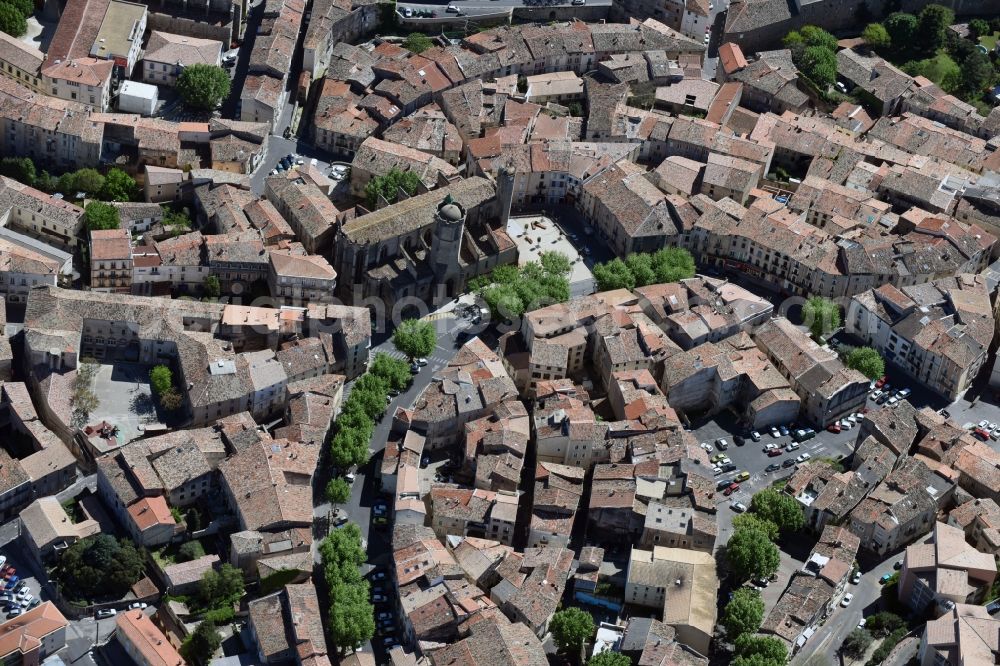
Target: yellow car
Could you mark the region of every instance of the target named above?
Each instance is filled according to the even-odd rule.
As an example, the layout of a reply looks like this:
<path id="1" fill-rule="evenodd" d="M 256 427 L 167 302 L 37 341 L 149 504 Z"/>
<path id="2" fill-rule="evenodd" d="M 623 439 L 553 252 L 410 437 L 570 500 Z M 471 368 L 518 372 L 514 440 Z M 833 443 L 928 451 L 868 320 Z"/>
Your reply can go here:
<path id="1" fill-rule="evenodd" d="M 746 471 L 741 471 L 735 476 L 735 481 L 740 482 L 746 481 L 750 478 L 750 474 Z"/>

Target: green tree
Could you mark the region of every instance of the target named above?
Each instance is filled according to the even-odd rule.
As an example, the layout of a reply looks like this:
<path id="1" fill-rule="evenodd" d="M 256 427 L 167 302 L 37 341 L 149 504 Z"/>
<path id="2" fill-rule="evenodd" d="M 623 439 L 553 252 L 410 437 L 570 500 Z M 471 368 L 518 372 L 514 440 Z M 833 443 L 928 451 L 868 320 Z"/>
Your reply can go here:
<path id="1" fill-rule="evenodd" d="M 197 540 L 192 540 L 182 544 L 178 549 L 178 561 L 185 562 L 195 560 L 206 555 L 205 551 L 201 543 Z"/>
<path id="2" fill-rule="evenodd" d="M 54 179 L 48 171 L 42 170 L 36 177 L 34 185 L 35 188 L 47 193 L 51 193 L 55 191 L 58 184 L 58 179 Z"/>
<path id="3" fill-rule="evenodd" d="M 996 73 L 988 56 L 977 50 L 973 50 L 961 63 L 961 88 L 968 96 L 977 96 L 992 83 Z"/>
<path id="4" fill-rule="evenodd" d="M 14 6 L 6 2 L 0 2 L 0 31 L 8 34 L 16 38 L 21 37 L 27 30 L 27 24 L 24 15 Z"/>
<path id="5" fill-rule="evenodd" d="M 764 616 L 764 603 L 758 591 L 748 587 L 741 587 L 736 590 L 724 609 L 721 624 L 725 627 L 727 636 L 731 641 L 735 641 L 738 637 L 744 634 L 753 634 L 759 629 Z"/>
<path id="6" fill-rule="evenodd" d="M 520 94 L 525 94 L 528 90 L 529 85 L 526 76 L 518 76 L 517 83 L 517 89 Z"/>
<path id="7" fill-rule="evenodd" d="M 610 650 L 606 650 L 595 655 L 587 662 L 587 666 L 631 666 L 632 662 L 628 656 L 621 653 Z"/>
<path id="8" fill-rule="evenodd" d="M 419 54 L 433 46 L 432 40 L 425 34 L 417 32 L 413 32 L 407 36 L 402 45 L 406 49 L 415 54 Z"/>
<path id="9" fill-rule="evenodd" d="M 172 372 L 168 366 L 164 365 L 158 365 L 153 368 L 149 372 L 150 383 L 154 391 L 159 395 L 161 395 L 173 389 L 173 381 Z"/>
<path id="10" fill-rule="evenodd" d="M 369 453 L 368 446 L 370 435 L 356 428 L 338 426 L 337 431 L 331 440 L 331 460 L 336 467 L 344 468 L 361 464 L 367 461 Z"/>
<path id="11" fill-rule="evenodd" d="M 325 490 L 325 494 L 328 501 L 334 504 L 343 504 L 349 501 L 351 493 L 351 486 L 343 477 L 335 477 L 328 482 Z"/>
<path id="12" fill-rule="evenodd" d="M 543 270 L 548 274 L 565 276 L 570 274 L 572 270 L 572 264 L 567 256 L 559 252 L 548 251 L 540 254 L 539 258 L 539 262 Z"/>
<path id="13" fill-rule="evenodd" d="M 841 315 L 839 306 L 829 299 L 817 296 L 809 298 L 802 308 L 802 315 L 804 323 L 809 329 L 814 339 L 821 341 L 828 335 L 841 326 Z"/>
<path id="14" fill-rule="evenodd" d="M 726 549 L 726 558 L 737 579 L 743 581 L 759 577 L 767 578 L 776 572 L 780 562 L 780 554 L 777 547 L 764 532 L 753 528 L 743 527 L 734 531 L 728 542 Z"/>
<path id="15" fill-rule="evenodd" d="M 860 372 L 870 379 L 874 380 L 882 377 L 885 373 L 885 364 L 884 360 L 876 350 L 870 347 L 858 347 L 853 349 L 848 353 L 846 364 L 847 366 Z"/>
<path id="16" fill-rule="evenodd" d="M 27 19 L 29 17 L 34 13 L 34 2 L 31 0 L 2 0 L 7 4 L 9 4 L 15 8 L 21 15 Z"/>
<path id="17" fill-rule="evenodd" d="M 761 655 L 755 654 L 747 656 L 738 656 L 730 663 L 734 666 L 784 666 L 786 662 L 784 661 L 777 661 L 769 659 Z"/>
<path id="18" fill-rule="evenodd" d="M 368 208 L 372 210 L 376 209 L 382 198 L 389 203 L 397 202 L 399 190 L 404 190 L 409 196 L 415 194 L 420 185 L 420 177 L 413 171 L 402 171 L 393 167 L 386 174 L 373 177 L 365 186 L 366 203 Z"/>
<path id="19" fill-rule="evenodd" d="M 756 529 L 766 534 L 769 540 L 774 541 L 779 537 L 779 527 L 769 520 L 753 513 L 743 513 L 734 517 L 732 522 L 734 530 L 743 527 L 752 529 Z"/>
<path id="20" fill-rule="evenodd" d="M 804 526 L 805 520 L 801 506 L 797 500 L 789 494 L 770 488 L 766 488 L 752 496 L 750 509 L 755 515 L 776 525 L 781 532 L 786 533 L 800 530 Z"/>
<path id="21" fill-rule="evenodd" d="M 923 76 L 935 82 L 944 90 L 954 92 L 962 85 L 962 71 L 956 62 L 946 54 L 942 52 L 929 59 L 909 61 L 902 66 L 903 71 L 912 76 Z"/>
<path id="22" fill-rule="evenodd" d="M 84 211 L 84 217 L 86 226 L 88 230 L 99 230 L 116 229 L 120 228 L 120 218 L 119 211 L 114 207 L 108 204 L 98 201 L 91 201 L 86 204 Z"/>
<path id="23" fill-rule="evenodd" d="M 74 597 L 78 595 L 83 598 L 91 599 L 99 597 L 122 595 L 143 576 L 144 565 L 142 552 L 127 540 L 117 540 L 108 534 L 99 534 L 76 542 L 64 551 L 60 559 L 56 574 L 62 586 L 63 593 Z"/>
<path id="24" fill-rule="evenodd" d="M 623 260 L 618 257 L 610 261 L 594 265 L 592 272 L 599 291 L 607 291 L 617 289 L 632 289 L 636 287 L 635 276 Z"/>
<path id="25" fill-rule="evenodd" d="M 138 191 L 138 187 L 135 180 L 124 171 L 118 168 L 113 168 L 105 175 L 103 185 L 99 193 L 99 197 L 104 200 L 109 201 L 127 202 L 133 200 Z"/>
<path id="26" fill-rule="evenodd" d="M 571 117 L 583 117 L 583 110 L 582 105 L 578 102 L 574 101 L 569 103 L 567 107 Z"/>
<path id="27" fill-rule="evenodd" d="M 918 22 L 917 17 L 912 14 L 901 12 L 897 12 L 888 16 L 883 23 L 884 26 L 890 38 L 890 42 L 894 50 L 898 51 L 902 51 L 911 47 L 916 34 Z"/>
<path id="28" fill-rule="evenodd" d="M 354 649 L 372 637 L 375 631 L 374 611 L 368 599 L 369 587 L 367 581 L 362 580 L 355 585 L 339 581 L 331 587 L 331 599 L 335 602 L 330 605 L 330 628 L 335 644 L 342 650 Z"/>
<path id="29" fill-rule="evenodd" d="M 210 274 L 205 280 L 203 284 L 203 292 L 206 297 L 211 298 L 218 298 L 221 293 L 221 286 L 218 277 Z"/>
<path id="30" fill-rule="evenodd" d="M 180 409 L 183 405 L 183 397 L 174 389 L 172 388 L 167 391 L 159 395 L 159 400 L 161 407 L 167 411 L 172 412 Z"/>
<path id="31" fill-rule="evenodd" d="M 802 72 L 815 83 L 824 89 L 833 85 L 836 80 L 837 67 L 835 51 L 819 46 L 807 46 L 798 64 Z"/>
<path id="32" fill-rule="evenodd" d="M 436 332 L 434 326 L 431 322 L 417 319 L 408 319 L 401 322 L 393 334 L 393 344 L 409 358 L 411 362 L 416 358 L 425 357 L 432 353 L 437 343 Z"/>
<path id="33" fill-rule="evenodd" d="M 329 587 L 333 588 L 336 583 L 343 581 L 355 581 L 361 579 L 358 569 L 367 559 L 367 555 L 361 545 L 361 535 L 360 528 L 354 523 L 349 523 L 331 532 L 321 543 L 319 549 L 324 572 L 324 577 Z"/>
<path id="34" fill-rule="evenodd" d="M 408 387 L 411 381 L 412 377 L 406 362 L 383 353 L 379 352 L 374 357 L 368 368 L 368 372 L 383 380 L 390 389 L 401 391 Z"/>
<path id="35" fill-rule="evenodd" d="M 889 34 L 885 27 L 879 23 L 872 23 L 867 25 L 862 33 L 862 37 L 870 48 L 874 50 L 882 50 L 891 47 L 891 39 Z"/>
<path id="36" fill-rule="evenodd" d="M 883 611 L 869 616 L 865 626 L 872 634 L 880 637 L 884 637 L 901 628 L 905 627 L 905 621 L 899 616 L 891 612 Z"/>
<path id="37" fill-rule="evenodd" d="M 20 158 L 16 157 L 5 157 L 0 160 L 0 175 L 8 177 L 30 186 L 35 186 L 37 176 L 34 163 L 30 158 L 24 157 Z"/>
<path id="38" fill-rule="evenodd" d="M 842 642 L 840 650 L 845 655 L 854 659 L 862 658 L 874 640 L 871 633 L 864 628 L 856 628 L 849 633 Z"/>
<path id="39" fill-rule="evenodd" d="M 554 641 L 560 650 L 574 660 L 579 656 L 581 650 L 594 634 L 596 630 L 594 621 L 591 614 L 577 607 L 569 607 L 554 614 L 549 626 Z"/>
<path id="40" fill-rule="evenodd" d="M 761 636 L 745 633 L 736 638 L 734 645 L 736 654 L 745 658 L 756 656 L 783 666 L 787 662 L 788 654 L 787 648 L 781 640 L 772 636 Z"/>
<path id="41" fill-rule="evenodd" d="M 195 507 L 191 507 L 185 515 L 184 520 L 188 530 L 192 532 L 202 529 L 202 524 L 201 515 Z M 175 522 L 181 522 L 180 520 L 175 517 Z"/>
<path id="42" fill-rule="evenodd" d="M 213 621 L 205 619 L 195 629 L 184 641 L 179 651 L 186 661 L 192 663 L 207 663 L 221 644 L 221 638 Z"/>
<path id="43" fill-rule="evenodd" d="M 198 591 L 198 597 L 204 608 L 213 609 L 233 606 L 245 593 L 242 571 L 227 563 L 222 565 L 218 571 L 214 570 L 207 571 L 199 582 Z"/>
<path id="44" fill-rule="evenodd" d="M 87 196 L 94 197 L 98 196 L 104 186 L 105 177 L 96 170 L 92 168 L 84 168 L 73 172 L 67 173 L 60 177 L 58 183 L 58 187 L 59 191 L 68 196 L 73 196 L 82 191 Z"/>
<path id="45" fill-rule="evenodd" d="M 691 278 L 695 276 L 695 262 L 690 252 L 683 248 L 670 247 L 662 249 L 653 253 L 651 265 L 655 275 L 655 283 L 669 283 Z"/>
<path id="46" fill-rule="evenodd" d="M 991 34 L 990 25 L 985 19 L 976 18 L 969 21 L 968 26 L 971 39 L 975 41 L 982 36 Z"/>
<path id="47" fill-rule="evenodd" d="M 214 110 L 230 93 L 231 80 L 226 70 L 219 66 L 199 63 L 185 67 L 174 87 L 186 106 L 200 110 Z"/>
<path id="48" fill-rule="evenodd" d="M 933 53 L 944 45 L 946 37 L 946 30 L 954 21 L 954 15 L 953 11 L 941 5 L 935 4 L 929 4 L 924 7 L 918 15 L 915 38 L 921 49 L 928 53 Z"/>
<path id="49" fill-rule="evenodd" d="M 164 213 L 162 221 L 163 226 L 175 237 L 187 232 L 191 230 L 192 224 L 191 220 L 186 210 L 177 212 L 163 206 Z"/>

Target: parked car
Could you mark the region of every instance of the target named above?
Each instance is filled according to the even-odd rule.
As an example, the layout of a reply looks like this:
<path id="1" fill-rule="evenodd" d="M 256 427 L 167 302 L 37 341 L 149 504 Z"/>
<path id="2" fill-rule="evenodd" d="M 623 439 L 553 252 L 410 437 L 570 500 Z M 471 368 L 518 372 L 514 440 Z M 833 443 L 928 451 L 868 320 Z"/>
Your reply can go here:
<path id="1" fill-rule="evenodd" d="M 779 448 L 776 448 L 768 450 L 767 455 L 769 457 L 776 457 L 782 455 L 783 451 L 783 450 Z"/>
<path id="2" fill-rule="evenodd" d="M 739 435 L 736 435 L 733 437 L 734 443 L 737 447 L 740 447 L 744 446 L 745 442 L 745 438 Z"/>
<path id="3" fill-rule="evenodd" d="M 747 511 L 747 507 L 742 503 L 737 501 L 733 501 L 730 505 L 731 509 L 738 513 L 742 513 Z"/>
<path id="4" fill-rule="evenodd" d="M 807 461 L 812 457 L 809 453 L 804 453 L 802 454 L 796 458 L 796 462 L 799 463 L 803 463 Z"/>
<path id="5" fill-rule="evenodd" d="M 771 436 L 776 439 L 781 437 L 781 433 L 780 432 L 776 427 L 772 427 L 770 431 Z"/>
<path id="6" fill-rule="evenodd" d="M 850 579 L 852 584 L 859 584 L 861 580 L 862 575 L 860 570 L 855 570 Z"/>
<path id="7" fill-rule="evenodd" d="M 784 448 L 788 452 L 792 452 L 799 449 L 801 445 L 795 442 L 791 442 Z"/>
<path id="8" fill-rule="evenodd" d="M 780 425 L 779 424 L 778 429 L 782 436 L 786 436 L 790 433 L 789 432 L 788 428 L 784 425 Z"/>
<path id="9" fill-rule="evenodd" d="M 739 482 L 749 480 L 750 476 L 749 472 L 745 471 L 741 471 L 736 475 L 735 480 Z"/>
<path id="10" fill-rule="evenodd" d="M 727 479 L 723 479 L 717 483 L 717 491 L 721 491 L 726 489 L 731 483 L 731 481 Z"/>
<path id="11" fill-rule="evenodd" d="M 788 468 L 793 466 L 796 464 L 796 460 L 792 458 L 788 458 L 783 462 L 782 467 L 784 468 Z"/>
<path id="12" fill-rule="evenodd" d="M 793 434 L 793 439 L 797 442 L 802 442 L 812 438 L 816 435 L 815 431 L 811 428 L 806 428 L 797 430 Z"/>
<path id="13" fill-rule="evenodd" d="M 849 593 L 845 594 L 840 603 L 841 607 L 848 607 L 853 599 L 853 594 Z"/>
<path id="14" fill-rule="evenodd" d="M 781 465 L 774 463 L 772 463 L 765 468 L 765 472 L 769 472 L 767 473 L 778 471 L 781 469 Z"/>
<path id="15" fill-rule="evenodd" d="M 842 430 L 842 426 L 838 423 L 834 423 L 827 426 L 827 431 L 836 434 L 840 433 Z"/>
<path id="16" fill-rule="evenodd" d="M 384 581 L 386 577 L 385 572 L 380 570 L 373 570 L 369 575 L 369 579 L 376 581 Z"/>
<path id="17" fill-rule="evenodd" d="M 41 604 L 41 600 L 37 598 L 34 598 L 28 605 L 28 610 L 30 610 L 36 607 Z"/>
<path id="18" fill-rule="evenodd" d="M 882 586 L 886 584 L 890 581 L 893 576 L 893 574 L 887 573 L 880 577 L 879 582 Z"/>
<path id="19" fill-rule="evenodd" d="M 719 450 L 724 451 L 728 449 L 728 444 L 727 439 L 721 438 L 716 440 L 715 445 Z"/>
<path id="20" fill-rule="evenodd" d="M 723 465 L 722 468 L 723 472 L 728 472 L 735 471 L 736 469 L 736 465 L 730 462 Z"/>
<path id="21" fill-rule="evenodd" d="M 761 436 L 759 432 L 755 430 L 754 430 L 750 432 L 750 437 L 754 442 L 758 442 L 761 440 Z"/>
<path id="22" fill-rule="evenodd" d="M 901 569 L 903 564 L 903 560 L 901 559 L 896 561 L 895 561 L 893 565 L 894 570 L 899 570 Z"/>
<path id="23" fill-rule="evenodd" d="M 12 610 L 6 615 L 7 619 L 12 619 L 17 617 L 24 612 L 21 608 L 16 608 Z"/>
<path id="24" fill-rule="evenodd" d="M 382 603 L 386 603 L 388 600 L 386 596 L 382 594 L 372 594 L 372 602 L 377 604 Z"/>
<path id="25" fill-rule="evenodd" d="M 732 483 L 725 489 L 724 494 L 725 496 L 729 496 L 738 491 L 740 487 L 740 483 Z"/>
<path id="26" fill-rule="evenodd" d="M 101 609 L 96 612 L 95 616 L 98 620 L 107 618 L 114 617 L 117 613 L 116 609 L 110 608 L 112 609 Z"/>

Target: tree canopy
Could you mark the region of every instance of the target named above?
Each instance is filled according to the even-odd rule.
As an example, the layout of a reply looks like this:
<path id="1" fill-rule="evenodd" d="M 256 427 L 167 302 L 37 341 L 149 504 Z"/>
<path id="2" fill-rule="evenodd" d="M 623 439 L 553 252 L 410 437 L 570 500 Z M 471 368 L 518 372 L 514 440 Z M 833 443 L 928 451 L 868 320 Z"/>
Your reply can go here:
<path id="1" fill-rule="evenodd" d="M 612 650 L 606 650 L 595 655 L 587 662 L 587 666 L 631 666 L 632 662 L 630 658 L 626 655 Z"/>
<path id="2" fill-rule="evenodd" d="M 190 635 L 186 637 L 179 651 L 184 659 L 192 663 L 205 663 L 209 661 L 214 653 L 221 645 L 221 639 L 214 621 L 207 619 L 199 623 Z"/>
<path id="3" fill-rule="evenodd" d="M 815 296 L 809 298 L 802 308 L 803 323 L 808 327 L 814 339 L 820 341 L 841 326 L 841 315 L 839 306 L 831 300 L 823 297 Z"/>
<path id="4" fill-rule="evenodd" d="M 862 658 L 874 640 L 870 632 L 863 628 L 856 628 L 849 633 L 844 639 L 841 645 L 841 652 L 847 656 L 855 659 Z"/>
<path id="5" fill-rule="evenodd" d="M 745 634 L 753 634 L 759 629 L 764 617 L 764 603 L 758 591 L 748 587 L 740 587 L 734 592 L 732 597 L 724 608 L 721 623 L 725 628 L 728 639 L 733 641 Z"/>
<path id="6" fill-rule="evenodd" d="M 415 54 L 419 54 L 433 46 L 433 42 L 430 37 L 422 33 L 416 32 L 409 34 L 403 42 L 402 47 L 408 50 Z"/>
<path id="7" fill-rule="evenodd" d="M 741 657 L 748 658 L 755 656 L 782 666 L 786 663 L 788 656 L 788 649 L 782 640 L 772 636 L 760 636 L 747 633 L 737 637 L 734 644 L 736 654 Z"/>
<path id="8" fill-rule="evenodd" d="M 390 389 L 401 391 L 408 387 L 412 380 L 412 376 L 405 361 L 391 356 L 385 353 L 380 352 L 375 355 L 368 368 L 368 372 L 383 380 Z"/>
<path id="9" fill-rule="evenodd" d="M 862 33 L 862 37 L 871 49 L 878 50 L 889 48 L 891 44 L 891 39 L 889 33 L 883 25 L 878 23 L 873 23 L 866 26 Z"/>
<path id="10" fill-rule="evenodd" d="M 190 561 L 203 557 L 206 553 L 200 541 L 196 540 L 192 540 L 182 544 L 178 549 L 178 560 L 183 562 Z"/>
<path id="11" fill-rule="evenodd" d="M 870 379 L 875 380 L 885 375 L 885 362 L 881 355 L 874 349 L 870 347 L 859 347 L 853 349 L 848 353 L 847 358 L 846 365 L 850 368 L 857 370 Z"/>
<path id="12" fill-rule="evenodd" d="M 0 175 L 12 178 L 24 184 L 31 186 L 35 186 L 37 175 L 36 168 L 33 161 L 29 158 L 25 157 L 5 157 L 0 159 Z"/>
<path id="13" fill-rule="evenodd" d="M 223 68 L 216 65 L 197 63 L 186 67 L 178 78 L 175 87 L 178 94 L 186 105 L 194 109 L 210 111 L 215 109 L 230 93 L 231 82 L 228 72 Z"/>
<path id="14" fill-rule="evenodd" d="M 437 342 L 436 332 L 433 323 L 417 319 L 408 319 L 401 322 L 393 334 L 393 344 L 411 360 L 430 355 L 436 346 Z"/>
<path id="15" fill-rule="evenodd" d="M 364 189 L 367 207 L 371 210 L 375 210 L 379 206 L 380 198 L 389 203 L 397 202 L 399 189 L 404 190 L 409 196 L 415 194 L 420 185 L 420 179 L 415 171 L 402 171 L 396 168 L 392 168 L 386 174 L 373 177 L 366 185 Z"/>
<path id="16" fill-rule="evenodd" d="M 99 230 L 116 229 L 120 228 L 120 218 L 119 211 L 114 207 L 108 204 L 98 201 L 92 201 L 87 203 L 84 210 L 84 217 L 86 226 L 88 230 Z"/>
<path id="17" fill-rule="evenodd" d="M 153 389 L 158 395 L 162 395 L 172 389 L 173 385 L 173 379 L 172 372 L 168 366 L 164 365 L 157 365 L 152 368 L 149 373 L 150 383 Z"/>
<path id="18" fill-rule="evenodd" d="M 335 477 L 328 482 L 325 491 L 327 500 L 334 504 L 344 504 L 350 499 L 351 491 L 351 486 L 343 477 Z"/>
<path id="19" fill-rule="evenodd" d="M 750 509 L 753 514 L 776 525 L 779 530 L 784 533 L 796 531 L 804 526 L 805 518 L 800 504 L 795 498 L 788 494 L 772 488 L 765 488 L 752 496 Z"/>
<path id="20" fill-rule="evenodd" d="M 971 39 L 977 40 L 980 37 L 991 33 L 989 22 L 980 18 L 976 18 L 968 21 L 968 27 Z"/>
<path id="21" fill-rule="evenodd" d="M 776 545 L 769 539 L 768 535 L 758 529 L 744 526 L 735 530 L 727 543 L 726 552 L 726 558 L 733 572 L 737 579 L 743 581 L 759 577 L 767 578 L 776 572 L 780 562 L 780 554 Z"/>
<path id="22" fill-rule="evenodd" d="M 23 36 L 27 30 L 27 25 L 25 17 L 16 7 L 6 2 L 0 2 L 0 31 L 8 34 L 15 38 Z"/>
<path id="23" fill-rule="evenodd" d="M 57 575 L 62 587 L 62 592 L 71 598 L 78 595 L 88 599 L 123 594 L 142 577 L 144 566 L 142 552 L 126 539 L 118 540 L 107 534 L 99 534 L 76 542 L 63 552 L 58 565 Z"/>
<path id="24" fill-rule="evenodd" d="M 883 24 L 890 38 L 891 44 L 894 50 L 898 50 L 907 48 L 911 45 L 917 30 L 917 17 L 911 14 L 902 12 L 897 12 L 888 16 L 885 20 Z"/>
<path id="25" fill-rule="evenodd" d="M 218 571 L 214 570 L 207 571 L 199 582 L 198 591 L 198 597 L 203 607 L 207 609 L 214 609 L 226 607 L 230 607 L 238 601 L 244 594 L 244 583 L 242 571 L 225 562 Z"/>
<path id="26" fill-rule="evenodd" d="M 929 4 L 922 9 L 917 18 L 916 32 L 914 36 L 922 49 L 933 52 L 942 47 L 945 42 L 947 28 L 954 22 L 955 15 L 953 11 L 939 4 Z"/>
<path id="27" fill-rule="evenodd" d="M 793 61 L 805 76 L 824 89 L 833 84 L 836 79 L 836 60 L 837 40 L 832 34 L 815 26 L 807 25 L 800 30 L 788 32 L 783 40 L 784 45 L 791 50 Z"/>
<path id="28" fill-rule="evenodd" d="M 68 196 L 75 196 L 79 191 L 90 197 L 98 197 L 104 186 L 105 177 L 96 170 L 92 168 L 83 168 L 73 172 L 69 172 L 59 177 L 57 186 L 59 191 Z"/>
<path id="29" fill-rule="evenodd" d="M 124 171 L 118 168 L 112 168 L 104 177 L 104 182 L 98 194 L 101 199 L 108 201 L 128 202 L 134 199 L 138 191 L 137 181 Z"/>
<path id="30" fill-rule="evenodd" d="M 578 656 L 583 645 L 593 636 L 596 629 L 594 621 L 591 614 L 577 607 L 569 607 L 554 614 L 549 626 L 553 639 L 560 650 L 573 658 Z"/>
<path id="31" fill-rule="evenodd" d="M 330 611 L 330 629 L 336 645 L 342 650 L 353 649 L 371 638 L 375 633 L 374 611 L 369 599 L 369 584 L 359 573 L 358 567 L 366 560 L 367 556 L 361 544 L 361 531 L 356 524 L 350 523 L 331 532 L 319 546 L 325 581 L 328 587 L 331 602 Z"/>
<path id="32" fill-rule="evenodd" d="M 752 529 L 756 529 L 765 533 L 771 541 L 775 541 L 779 536 L 779 527 L 769 520 L 753 513 L 744 513 L 734 516 L 732 523 L 734 528 L 745 527 Z"/>
<path id="33" fill-rule="evenodd" d="M 218 277 L 214 275 L 208 275 L 203 284 L 203 292 L 206 297 L 211 298 L 218 298 L 221 293 L 221 285 Z"/>
<path id="34" fill-rule="evenodd" d="M 491 274 L 470 281 L 470 289 L 480 295 L 489 307 L 493 317 L 499 320 L 512 320 L 521 317 L 524 313 L 556 303 L 564 302 L 569 299 L 569 276 L 571 265 L 566 256 L 556 252 L 546 252 L 541 254 L 538 261 L 529 262 L 523 266 L 505 265 L 497 267 Z"/>

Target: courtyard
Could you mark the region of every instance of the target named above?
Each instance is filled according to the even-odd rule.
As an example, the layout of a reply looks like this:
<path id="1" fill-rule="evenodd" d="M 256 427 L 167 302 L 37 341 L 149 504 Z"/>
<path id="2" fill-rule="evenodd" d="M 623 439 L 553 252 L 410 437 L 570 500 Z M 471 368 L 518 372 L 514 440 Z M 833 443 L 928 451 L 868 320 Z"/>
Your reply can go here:
<path id="1" fill-rule="evenodd" d="M 151 426 L 161 426 L 159 415 L 149 382 L 149 367 L 138 363 L 116 362 L 112 364 L 101 364 L 93 380 L 93 390 L 99 401 L 98 407 L 90 414 L 89 423 L 97 423 L 104 421 L 119 428 L 117 440 L 121 445 L 139 437 Z"/>

